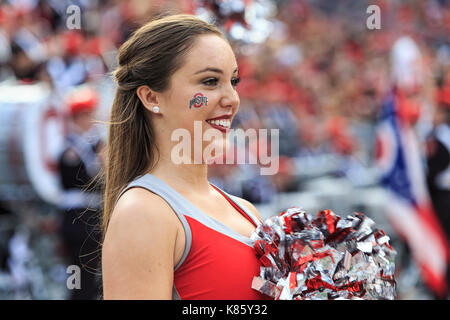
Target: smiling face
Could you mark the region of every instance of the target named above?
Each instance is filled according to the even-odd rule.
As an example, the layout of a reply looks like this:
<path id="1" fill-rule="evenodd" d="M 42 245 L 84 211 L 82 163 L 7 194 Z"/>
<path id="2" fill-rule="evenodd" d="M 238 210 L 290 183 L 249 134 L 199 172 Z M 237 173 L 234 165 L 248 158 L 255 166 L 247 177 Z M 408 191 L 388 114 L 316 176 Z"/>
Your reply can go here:
<path id="1" fill-rule="evenodd" d="M 220 146 L 226 142 L 227 132 L 231 126 L 231 122 L 239 107 L 239 97 L 236 91 L 236 86 L 239 81 L 238 75 L 237 64 L 233 51 L 227 41 L 216 35 L 202 35 L 197 37 L 193 47 L 185 54 L 183 66 L 174 73 L 170 79 L 170 84 L 168 89 L 161 93 L 156 93 L 157 101 L 161 111 L 161 116 L 152 117 L 153 123 L 156 127 L 157 134 L 166 141 L 170 140 L 171 133 L 175 130 L 182 128 L 188 130 L 194 140 L 194 126 L 195 122 L 198 129 L 201 124 L 202 134 L 208 130 L 219 139 L 214 139 L 213 145 Z M 203 143 L 203 149 L 208 143 Z"/>

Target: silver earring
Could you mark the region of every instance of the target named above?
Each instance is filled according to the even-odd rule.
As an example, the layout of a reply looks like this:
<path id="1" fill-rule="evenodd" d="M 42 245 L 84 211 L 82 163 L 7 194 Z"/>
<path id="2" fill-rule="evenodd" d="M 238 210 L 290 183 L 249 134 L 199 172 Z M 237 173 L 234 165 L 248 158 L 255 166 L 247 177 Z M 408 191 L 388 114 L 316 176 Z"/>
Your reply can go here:
<path id="1" fill-rule="evenodd" d="M 153 110 L 155 113 L 159 113 L 159 107 L 158 106 L 154 106 L 153 109 Z"/>

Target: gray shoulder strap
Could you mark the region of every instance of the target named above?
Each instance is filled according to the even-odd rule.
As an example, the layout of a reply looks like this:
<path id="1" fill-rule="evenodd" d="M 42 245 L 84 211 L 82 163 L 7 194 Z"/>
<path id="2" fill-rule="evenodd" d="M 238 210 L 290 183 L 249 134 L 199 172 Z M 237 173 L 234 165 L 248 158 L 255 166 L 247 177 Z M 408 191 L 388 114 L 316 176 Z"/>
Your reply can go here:
<path id="1" fill-rule="evenodd" d="M 158 195 L 166 201 L 173 210 L 182 224 L 186 237 L 186 244 L 184 252 L 181 259 L 175 267 L 175 271 L 181 265 L 188 255 L 192 241 L 192 236 L 190 227 L 184 215 L 189 213 L 190 208 L 186 207 L 186 204 L 178 196 L 170 187 L 161 180 L 149 174 L 147 174 L 139 177 L 130 183 L 122 190 L 117 199 L 115 205 L 116 205 L 121 196 L 129 189 L 135 187 L 140 187 L 148 190 Z"/>
<path id="2" fill-rule="evenodd" d="M 190 250 L 192 242 L 192 233 L 188 222 L 186 216 L 190 217 L 213 229 L 245 244 L 252 247 L 253 243 L 251 239 L 247 238 L 201 211 L 179 193 L 159 178 L 150 174 L 146 174 L 137 178 L 126 186 L 121 192 L 118 197 L 115 204 L 116 205 L 121 196 L 129 189 L 135 187 L 140 187 L 148 190 L 158 195 L 166 201 L 173 210 L 183 225 L 186 237 L 186 245 L 181 259 L 175 267 L 174 272 L 178 269 L 185 260 Z M 258 225 L 261 223 L 246 207 L 242 205 L 237 197 L 231 195 L 214 185 L 218 189 L 228 197 Z M 181 299 L 174 285 L 173 287 L 172 296 L 173 299 Z"/>
<path id="3" fill-rule="evenodd" d="M 233 195 L 229 194 L 215 185 L 213 185 L 221 191 L 228 197 L 242 210 L 248 215 L 257 226 L 261 224 L 261 221 L 245 206 L 244 206 L 239 198 Z"/>
<path id="4" fill-rule="evenodd" d="M 213 218 L 209 215 L 201 210 L 162 180 L 155 176 L 150 174 L 145 174 L 132 182 L 123 190 L 121 194 L 130 188 L 135 187 L 142 187 L 147 189 L 162 197 L 170 205 L 181 220 L 186 222 L 185 216 L 192 218 L 206 226 L 244 243 L 250 246 L 253 246 L 253 240 L 243 236 L 221 222 Z M 218 188 L 221 191 L 227 196 L 239 207 L 248 214 L 257 226 L 259 223 L 256 217 L 247 209 L 241 205 L 227 193 Z"/>

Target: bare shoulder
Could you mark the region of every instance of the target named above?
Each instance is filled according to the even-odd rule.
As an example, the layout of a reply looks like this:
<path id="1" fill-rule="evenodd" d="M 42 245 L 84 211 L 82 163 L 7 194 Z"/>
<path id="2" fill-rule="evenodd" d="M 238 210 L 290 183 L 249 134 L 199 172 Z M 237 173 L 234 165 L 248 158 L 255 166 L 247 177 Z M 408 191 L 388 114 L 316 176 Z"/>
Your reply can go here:
<path id="1" fill-rule="evenodd" d="M 157 195 L 142 188 L 136 187 L 128 190 L 120 197 L 112 213 L 108 228 L 108 230 L 120 226 L 121 230 L 126 231 L 128 227 L 138 228 L 138 229 L 143 231 L 148 228 L 152 228 L 156 225 L 160 228 L 164 228 L 168 231 L 173 227 L 175 227 L 176 217 L 171 213 L 172 210 L 165 200 Z"/>
<path id="2" fill-rule="evenodd" d="M 114 215 L 117 212 L 129 211 L 133 212 L 133 210 L 138 209 L 147 209 L 146 212 L 150 215 L 156 210 L 148 210 L 150 208 L 160 210 L 167 212 L 171 211 L 170 207 L 166 201 L 158 195 L 143 188 L 139 187 L 135 187 L 128 190 L 122 195 L 118 201 L 114 211 Z M 173 217 L 173 215 L 154 214 L 161 218 L 169 218 Z M 120 216 L 120 213 L 116 214 Z"/>
<path id="3" fill-rule="evenodd" d="M 173 260 L 177 231 L 176 218 L 168 204 L 158 196 L 142 188 L 132 188 L 123 194 L 113 211 L 105 236 L 102 248 L 102 262 L 104 299 L 170 299 L 173 279 Z M 151 282 L 154 286 L 148 286 Z"/>
<path id="4" fill-rule="evenodd" d="M 241 202 L 239 203 L 241 203 L 253 213 L 258 219 L 258 220 L 262 221 L 261 215 L 260 214 L 254 205 L 250 202 L 249 201 L 239 197 L 234 196 Z"/>

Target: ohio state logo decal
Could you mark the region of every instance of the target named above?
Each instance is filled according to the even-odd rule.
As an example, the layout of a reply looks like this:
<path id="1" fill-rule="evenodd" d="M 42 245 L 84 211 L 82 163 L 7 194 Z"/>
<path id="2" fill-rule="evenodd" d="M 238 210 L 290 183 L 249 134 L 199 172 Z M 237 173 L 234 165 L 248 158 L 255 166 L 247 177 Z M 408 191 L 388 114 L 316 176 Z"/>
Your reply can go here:
<path id="1" fill-rule="evenodd" d="M 195 107 L 193 108 L 198 108 L 204 105 L 207 105 L 208 99 L 208 98 L 201 93 L 196 93 L 190 101 L 189 106 L 189 108 Z"/>

